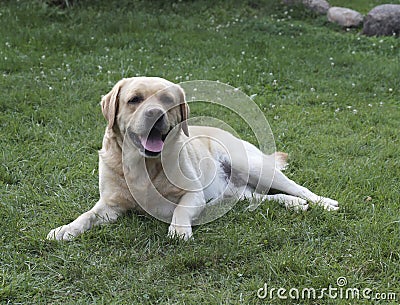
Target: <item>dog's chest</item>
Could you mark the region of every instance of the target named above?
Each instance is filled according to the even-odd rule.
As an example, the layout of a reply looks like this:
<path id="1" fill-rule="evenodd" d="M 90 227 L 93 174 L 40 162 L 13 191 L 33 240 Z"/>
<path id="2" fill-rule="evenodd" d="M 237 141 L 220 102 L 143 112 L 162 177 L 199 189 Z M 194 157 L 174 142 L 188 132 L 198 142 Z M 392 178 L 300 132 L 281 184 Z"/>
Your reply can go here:
<path id="1" fill-rule="evenodd" d="M 165 173 L 161 163 L 158 163 L 150 165 L 152 166 L 147 165 L 147 170 L 149 181 L 160 194 L 164 197 L 176 203 L 179 199 L 185 192 L 183 189 L 174 183 L 169 179 L 167 174 Z"/>

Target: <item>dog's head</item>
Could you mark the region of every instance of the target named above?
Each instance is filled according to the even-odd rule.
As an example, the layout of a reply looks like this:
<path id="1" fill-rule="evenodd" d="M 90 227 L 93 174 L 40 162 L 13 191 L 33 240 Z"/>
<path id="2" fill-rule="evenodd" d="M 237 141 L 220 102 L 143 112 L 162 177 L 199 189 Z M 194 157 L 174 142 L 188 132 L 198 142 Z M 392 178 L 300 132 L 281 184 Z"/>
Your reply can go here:
<path id="1" fill-rule="evenodd" d="M 120 80 L 109 93 L 104 96 L 101 103 L 103 114 L 108 122 L 108 128 L 113 130 L 124 136 L 126 132 L 130 139 L 139 150 L 146 157 L 155 157 L 159 156 L 163 148 L 165 139 L 174 127 L 179 126 L 178 132 L 183 131 L 186 136 L 189 136 L 187 123 L 188 113 L 188 108 L 182 88 L 162 78 L 150 77 L 135 77 Z"/>

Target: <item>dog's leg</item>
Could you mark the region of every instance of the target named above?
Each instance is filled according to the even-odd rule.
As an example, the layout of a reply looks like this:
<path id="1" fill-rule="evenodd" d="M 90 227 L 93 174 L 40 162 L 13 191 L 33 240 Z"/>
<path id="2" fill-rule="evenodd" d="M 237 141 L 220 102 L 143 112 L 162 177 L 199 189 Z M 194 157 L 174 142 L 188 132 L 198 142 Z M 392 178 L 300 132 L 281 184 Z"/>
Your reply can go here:
<path id="1" fill-rule="evenodd" d="M 294 196 L 299 197 L 321 206 L 328 210 L 339 210 L 338 202 L 332 199 L 324 197 L 319 196 L 315 194 L 306 188 L 297 184 L 293 181 L 286 177 L 280 170 L 276 170 L 272 183 L 271 188 L 285 193 Z"/>
<path id="2" fill-rule="evenodd" d="M 187 193 L 183 195 L 179 203 L 175 209 L 173 214 L 171 223 L 169 229 L 168 235 L 171 237 L 177 237 L 186 240 L 190 239 L 192 236 L 192 220 L 199 216 L 204 207 L 206 203 L 202 192 L 195 192 L 193 193 Z"/>
<path id="3" fill-rule="evenodd" d="M 117 207 L 113 207 L 109 205 L 100 199 L 92 209 L 84 213 L 72 222 L 70 224 L 61 226 L 50 231 L 48 235 L 47 234 L 47 239 L 52 240 L 70 240 L 82 233 L 90 229 L 95 226 L 106 223 L 114 222 L 124 211 Z"/>
<path id="4" fill-rule="evenodd" d="M 307 210 L 309 206 L 306 200 L 301 198 L 284 194 L 266 195 L 257 194 L 253 194 L 253 195 L 258 202 L 261 201 L 274 201 L 285 206 L 285 208 L 290 209 L 296 211 L 305 211 Z M 252 209 L 253 209 L 251 205 L 250 207 Z M 256 205 L 253 207 L 256 208 Z"/>
<path id="5" fill-rule="evenodd" d="M 322 197 L 315 194 L 306 188 L 299 185 L 285 176 L 281 171 L 286 165 L 286 159 L 287 155 L 279 152 L 272 155 L 266 155 L 249 143 L 242 141 L 248 156 L 248 168 L 246 168 L 246 164 L 239 159 L 235 159 L 231 166 L 243 175 L 248 172 L 248 180 L 251 185 L 256 185 L 256 193 L 265 193 L 269 187 L 278 191 L 282 191 L 283 193 L 301 198 L 322 206 L 328 210 L 335 210 L 339 209 L 338 202 L 329 198 Z"/>

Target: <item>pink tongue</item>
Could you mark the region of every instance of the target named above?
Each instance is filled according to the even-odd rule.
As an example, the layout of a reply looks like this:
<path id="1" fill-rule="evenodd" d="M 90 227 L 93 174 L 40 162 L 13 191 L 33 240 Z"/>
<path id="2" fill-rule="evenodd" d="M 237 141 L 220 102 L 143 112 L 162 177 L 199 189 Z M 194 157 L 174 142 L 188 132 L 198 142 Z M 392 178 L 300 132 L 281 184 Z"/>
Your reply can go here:
<path id="1" fill-rule="evenodd" d="M 141 143 L 146 150 L 153 152 L 161 152 L 161 151 L 163 148 L 164 142 L 160 139 L 162 138 L 155 137 L 151 137 L 149 138 L 140 138 L 141 142 Z"/>

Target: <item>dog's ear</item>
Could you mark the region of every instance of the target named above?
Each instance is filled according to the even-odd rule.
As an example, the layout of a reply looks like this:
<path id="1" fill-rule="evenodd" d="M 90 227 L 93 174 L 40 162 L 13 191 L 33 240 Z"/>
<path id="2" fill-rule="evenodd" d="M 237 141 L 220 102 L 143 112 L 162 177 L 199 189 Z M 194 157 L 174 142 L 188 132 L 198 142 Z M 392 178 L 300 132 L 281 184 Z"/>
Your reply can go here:
<path id="1" fill-rule="evenodd" d="M 187 120 L 189 116 L 189 108 L 187 103 L 185 99 L 185 95 L 183 90 L 184 89 L 180 88 L 179 92 L 180 98 L 180 102 L 179 100 L 180 105 L 181 121 L 181 126 L 182 130 L 187 137 L 189 137 L 189 134 Z"/>
<path id="2" fill-rule="evenodd" d="M 108 128 L 111 129 L 113 128 L 118 109 L 119 92 L 124 82 L 124 80 L 120 80 L 112 89 L 109 93 L 102 97 L 101 104 L 102 108 L 102 112 L 105 118 L 108 122 Z"/>

